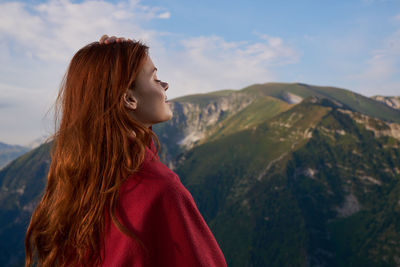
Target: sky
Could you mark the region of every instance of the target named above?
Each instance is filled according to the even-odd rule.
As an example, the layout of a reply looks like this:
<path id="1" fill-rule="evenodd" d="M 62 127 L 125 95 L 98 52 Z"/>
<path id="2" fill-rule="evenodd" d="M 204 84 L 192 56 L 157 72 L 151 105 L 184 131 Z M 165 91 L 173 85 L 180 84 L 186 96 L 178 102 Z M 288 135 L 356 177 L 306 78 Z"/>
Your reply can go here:
<path id="1" fill-rule="evenodd" d="M 7 1 L 0 0 L 0 142 L 11 144 L 27 145 L 38 138 L 52 134 L 54 130 L 52 110 L 61 80 L 74 53 L 87 44 L 97 40 L 104 34 L 121 36 L 145 42 L 150 48 L 150 55 L 158 71 L 158 78 L 170 83 L 167 95 L 169 99 L 185 95 L 227 89 L 240 89 L 256 83 L 279 82 L 299 82 L 315 85 L 340 87 L 366 96 L 381 95 L 400 95 L 400 0 L 296 0 L 266 1 L 156 0 L 92 1 L 55 0 Z"/>

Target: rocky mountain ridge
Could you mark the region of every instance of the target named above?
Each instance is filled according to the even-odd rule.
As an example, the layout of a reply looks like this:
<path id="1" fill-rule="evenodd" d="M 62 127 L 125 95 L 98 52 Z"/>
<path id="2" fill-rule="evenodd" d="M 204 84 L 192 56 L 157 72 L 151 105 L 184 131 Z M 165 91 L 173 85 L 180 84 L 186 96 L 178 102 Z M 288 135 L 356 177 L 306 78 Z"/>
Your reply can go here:
<path id="1" fill-rule="evenodd" d="M 172 100 L 174 116 L 170 122 L 153 126 L 162 144 L 161 159 L 172 167 L 193 196 L 198 207 L 215 236 L 223 251 L 229 266 L 400 266 L 400 230 L 400 173 L 399 132 L 400 112 L 380 103 L 347 90 L 328 87 L 319 87 L 302 84 L 275 84 L 252 85 L 239 91 L 228 90 L 205 94 L 188 96 Z M 30 215 L 40 196 L 46 182 L 46 175 L 49 164 L 50 143 L 41 146 L 14 161 L 0 172 L 0 240 L 8 240 L 0 244 L 0 266 L 23 265 L 23 237 Z"/>
<path id="2" fill-rule="evenodd" d="M 375 135 L 379 128 L 389 127 L 387 121 L 374 125 L 374 130 L 367 129 L 366 122 L 376 120 L 368 116 L 358 122 L 352 118 L 360 114 L 342 108 L 344 107 L 324 98 L 309 98 L 259 125 L 210 142 L 206 142 L 186 152 L 184 159 L 175 170 L 192 193 L 204 215 L 221 243 L 229 265 L 238 266 L 397 266 L 400 262 L 397 257 L 400 247 L 396 240 L 400 233 L 394 230 L 400 223 L 392 218 L 400 208 L 400 200 L 397 191 L 400 186 L 398 169 L 400 165 L 398 146 L 400 142 L 389 133 Z M 235 241 L 239 238 L 244 244 L 238 248 Z M 398 244 L 389 248 L 386 244 Z M 215 191 L 208 190 L 211 184 Z M 347 232 L 348 227 L 354 232 Z M 347 252 L 341 248 L 346 247 Z"/>
<path id="3" fill-rule="evenodd" d="M 376 96 L 372 96 L 371 98 L 377 101 L 379 101 L 383 103 L 392 108 L 396 109 L 400 109 L 400 96 L 388 96 L 374 95 Z"/>
<path id="4" fill-rule="evenodd" d="M 387 106 L 378 101 L 371 102 L 371 99 L 347 90 L 330 87 L 320 87 L 297 83 L 293 84 L 277 83 L 266 83 L 268 84 L 253 85 L 237 91 L 231 90 L 219 91 L 207 94 L 192 95 L 171 100 L 171 106 L 174 115 L 171 121 L 153 127 L 161 142 L 165 144 L 162 148 L 162 159 L 174 170 L 176 157 L 181 153 L 190 149 L 196 145 L 229 133 L 253 126 L 266 118 L 271 117 L 299 103 L 305 98 L 310 96 L 329 99 L 334 104 L 344 109 L 361 113 L 380 120 L 400 123 L 400 111 L 387 110 Z M 249 113 L 267 113 L 271 115 L 259 114 L 260 119 L 252 118 L 253 122 L 243 123 L 246 117 L 252 117 L 248 114 L 238 115 L 247 108 Z M 389 123 L 389 128 L 393 135 L 397 135 L 399 130 L 394 123 L 392 128 Z M 276 103 L 274 109 L 269 105 L 271 101 Z M 231 129 L 226 129 L 225 124 L 229 124 Z M 365 113 L 366 108 L 370 108 L 369 112 Z"/>

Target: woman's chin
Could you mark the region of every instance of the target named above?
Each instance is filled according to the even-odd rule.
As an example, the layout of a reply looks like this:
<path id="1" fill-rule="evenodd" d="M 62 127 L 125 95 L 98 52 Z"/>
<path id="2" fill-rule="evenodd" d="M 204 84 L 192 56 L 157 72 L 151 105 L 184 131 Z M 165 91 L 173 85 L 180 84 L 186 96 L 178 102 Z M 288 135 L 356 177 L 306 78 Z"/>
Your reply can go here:
<path id="1" fill-rule="evenodd" d="M 164 118 L 157 123 L 160 123 L 166 122 L 170 120 L 171 120 L 173 116 L 172 112 L 171 112 L 167 114 L 166 114 Z"/>
<path id="2" fill-rule="evenodd" d="M 173 113 L 171 108 L 172 107 L 168 105 L 168 108 L 167 115 L 168 113 L 167 117 L 168 119 L 166 120 L 168 120 L 172 119 L 173 115 Z M 168 102 L 167 102 L 168 104 L 170 103 Z"/>
<path id="3" fill-rule="evenodd" d="M 173 114 L 171 111 L 170 114 L 167 116 L 167 120 L 165 121 L 168 121 L 172 119 L 173 115 Z"/>

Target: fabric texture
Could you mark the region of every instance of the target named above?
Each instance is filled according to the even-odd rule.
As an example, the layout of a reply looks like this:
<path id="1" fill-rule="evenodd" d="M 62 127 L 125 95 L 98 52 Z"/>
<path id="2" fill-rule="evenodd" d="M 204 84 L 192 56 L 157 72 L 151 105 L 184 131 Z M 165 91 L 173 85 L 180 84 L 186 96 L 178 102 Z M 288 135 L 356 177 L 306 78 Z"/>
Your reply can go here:
<path id="1" fill-rule="evenodd" d="M 154 143 L 152 141 L 150 147 L 146 148 L 145 159 L 138 172 L 128 178 L 121 187 L 120 192 L 119 205 L 116 217 L 143 242 L 145 249 L 137 242 L 119 231 L 112 221 L 106 210 L 106 218 L 106 225 L 105 248 L 102 252 L 104 259 L 102 266 L 113 267 L 137 266 L 178 267 L 200 267 L 227 266 L 224 256 L 210 230 L 199 211 L 190 193 L 183 185 L 177 175 L 159 160 L 155 153 Z"/>

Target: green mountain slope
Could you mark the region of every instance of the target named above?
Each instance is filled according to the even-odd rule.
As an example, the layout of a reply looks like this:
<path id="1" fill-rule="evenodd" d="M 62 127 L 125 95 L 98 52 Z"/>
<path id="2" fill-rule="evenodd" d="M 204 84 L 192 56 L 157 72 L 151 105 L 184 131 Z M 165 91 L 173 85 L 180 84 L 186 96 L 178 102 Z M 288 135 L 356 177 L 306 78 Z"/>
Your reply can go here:
<path id="1" fill-rule="evenodd" d="M 256 99 L 249 105 L 231 116 L 222 121 L 217 125 L 215 127 L 210 135 L 202 141 L 207 142 L 214 140 L 239 131 L 253 127 L 274 116 L 290 108 L 292 105 L 288 104 L 285 102 L 276 98 L 265 96 Z"/>
<path id="2" fill-rule="evenodd" d="M 0 142 L 0 169 L 7 165 L 10 162 L 20 156 L 29 151 L 29 148 L 16 145 L 10 145 Z"/>
<path id="3" fill-rule="evenodd" d="M 252 94 L 256 93 L 260 95 L 267 95 L 282 99 L 287 92 L 303 97 L 304 98 L 312 96 L 324 97 L 342 104 L 346 107 L 364 114 L 384 120 L 400 123 L 400 110 L 392 108 L 379 101 L 375 100 L 345 89 L 330 87 L 316 86 L 299 83 L 292 84 L 282 83 L 268 83 L 264 84 L 258 84 L 250 86 L 241 91 L 252 93 Z"/>
<path id="4" fill-rule="evenodd" d="M 45 186 L 50 159 L 49 153 L 51 144 L 46 143 L 22 156 L 15 160 L 0 171 L 0 262 L 0 266 L 23 266 L 24 258 L 24 245 L 23 245 L 25 233 L 32 213 L 40 198 Z"/>
<path id="5" fill-rule="evenodd" d="M 227 258 L 229 266 L 393 266 L 400 251 L 400 246 L 388 246 L 399 238 L 400 222 L 392 217 L 398 207 L 399 196 L 395 194 L 400 176 L 399 141 L 389 136 L 375 137 L 374 132 L 368 130 L 332 102 L 327 100 L 307 99 L 300 104 L 259 125 L 254 129 L 239 132 L 213 142 L 209 142 L 189 150 L 176 170 L 183 182 L 193 194 L 196 202 L 216 235 Z M 355 230 L 349 235 L 348 224 Z M 383 210 L 384 205 L 389 206 Z"/>
<path id="6" fill-rule="evenodd" d="M 264 84 L 257 84 L 238 90 L 227 90 L 181 97 L 171 100 L 174 116 L 171 121 L 153 126 L 163 144 L 162 151 L 162 158 L 172 169 L 176 164 L 176 158 L 180 154 L 196 145 L 206 142 L 210 136 L 215 135 L 214 137 L 222 136 L 234 129 L 233 124 L 240 122 L 239 128 L 257 124 L 264 116 L 273 115 L 285 110 L 298 101 L 308 97 L 315 96 L 328 99 L 344 108 L 386 121 L 400 123 L 400 110 L 392 108 L 381 102 L 341 88 L 316 86 L 298 83 L 291 84 L 287 83 L 268 83 Z M 223 130 L 228 124 L 231 129 Z M 252 115 L 245 113 L 246 108 Z"/>
<path id="7" fill-rule="evenodd" d="M 182 182 L 192 194 L 198 207 L 215 236 L 223 251 L 229 266 L 400 266 L 400 242 L 400 184 L 400 123 L 400 115 L 398 111 L 372 99 L 366 98 L 347 90 L 330 87 L 320 87 L 301 84 L 264 84 L 251 86 L 239 91 L 228 90 L 182 97 L 172 101 L 174 116 L 170 122 L 153 126 L 162 144 L 162 159 L 179 174 Z M 17 159 L 0 172 L 0 266 L 20 266 L 24 260 L 23 239 L 30 216 L 44 188 L 49 164 L 49 151 L 51 144 L 45 144 Z"/>

